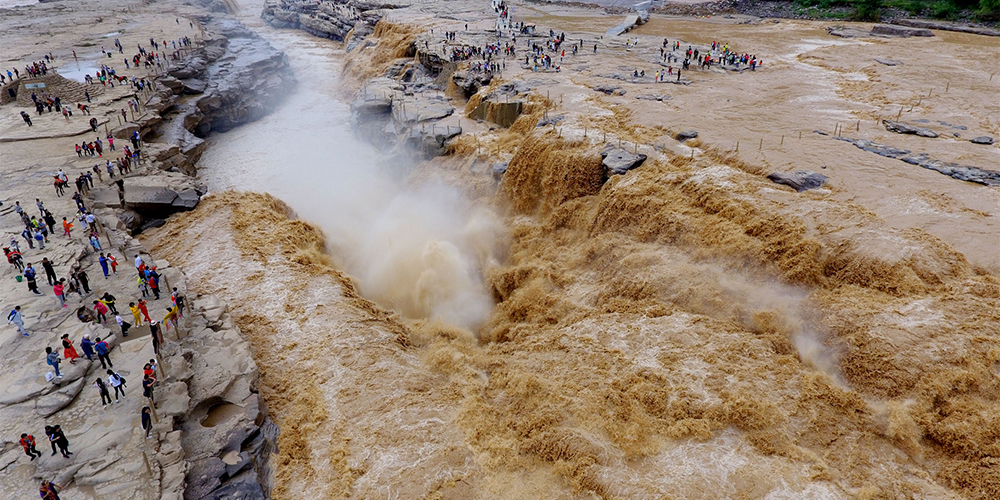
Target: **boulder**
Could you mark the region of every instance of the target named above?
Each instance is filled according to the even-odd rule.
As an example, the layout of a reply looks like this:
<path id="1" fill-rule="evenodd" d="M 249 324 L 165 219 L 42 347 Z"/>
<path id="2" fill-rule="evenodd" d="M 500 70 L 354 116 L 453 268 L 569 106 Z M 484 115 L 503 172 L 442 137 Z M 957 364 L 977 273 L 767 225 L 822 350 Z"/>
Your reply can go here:
<path id="1" fill-rule="evenodd" d="M 207 83 L 203 80 L 198 79 L 194 78 L 187 79 L 181 80 L 182 85 L 182 90 L 184 94 L 190 94 L 190 95 L 203 93 L 207 87 Z"/>
<path id="2" fill-rule="evenodd" d="M 470 97 L 479 91 L 479 89 L 488 85 L 492 80 L 492 74 L 480 72 L 472 72 L 464 70 L 462 71 L 457 71 L 452 75 L 452 80 L 458 87 L 462 89 L 466 97 Z"/>
<path id="3" fill-rule="evenodd" d="M 922 37 L 931 37 L 935 35 L 928 29 L 916 28 L 891 25 L 874 25 L 871 31 L 871 34 L 876 36 L 893 37 L 909 37 L 913 36 Z"/>
<path id="4" fill-rule="evenodd" d="M 604 168 L 606 176 L 615 175 L 621 175 L 632 169 L 639 167 L 646 160 L 647 156 L 643 154 L 635 154 L 620 148 L 612 147 L 602 151 L 602 165 Z"/>
<path id="5" fill-rule="evenodd" d="M 499 181 L 503 176 L 506 172 L 508 167 L 508 162 L 503 162 L 501 163 L 497 163 L 493 164 L 492 169 L 492 175 L 495 180 Z"/>
<path id="6" fill-rule="evenodd" d="M 678 133 L 674 136 L 676 140 L 683 142 L 689 139 L 698 138 L 698 132 L 693 130 L 688 131 L 683 131 Z"/>
<path id="7" fill-rule="evenodd" d="M 883 124 L 887 130 L 895 133 L 906 134 L 914 134 L 923 137 L 934 138 L 939 137 L 937 133 L 930 129 L 918 127 L 900 122 L 887 120 L 883 120 Z"/>
<path id="8" fill-rule="evenodd" d="M 815 189 L 824 185 L 827 180 L 826 176 L 810 171 L 797 171 L 793 172 L 773 172 L 766 177 L 773 182 L 789 186 L 799 192 L 811 189 Z"/>
<path id="9" fill-rule="evenodd" d="M 987 136 L 980 136 L 972 139 L 969 141 L 975 144 L 990 145 L 994 144 L 994 138 Z"/>

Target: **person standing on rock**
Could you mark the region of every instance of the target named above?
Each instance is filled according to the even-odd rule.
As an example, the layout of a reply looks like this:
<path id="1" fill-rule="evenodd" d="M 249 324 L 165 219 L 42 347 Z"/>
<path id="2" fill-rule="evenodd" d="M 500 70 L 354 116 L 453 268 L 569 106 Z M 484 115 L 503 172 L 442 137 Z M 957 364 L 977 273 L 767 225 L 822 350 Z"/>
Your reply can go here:
<path id="1" fill-rule="evenodd" d="M 154 354 L 159 358 L 159 349 L 162 343 L 162 338 L 160 329 L 158 324 L 154 321 L 150 321 L 149 326 L 152 344 L 154 350 Z"/>
<path id="2" fill-rule="evenodd" d="M 64 350 L 64 358 L 68 360 L 71 364 L 75 364 L 75 360 L 80 357 L 74 346 L 72 342 L 69 338 L 69 334 L 63 334 L 61 338 L 61 342 L 63 346 Z"/>
<path id="3" fill-rule="evenodd" d="M 87 273 L 81 268 L 76 267 L 74 271 L 71 276 L 76 278 L 79 282 L 82 288 L 85 293 L 89 293 L 92 291 L 89 286 L 89 281 Z"/>
<path id="4" fill-rule="evenodd" d="M 30 127 L 32 126 L 32 122 L 29 114 L 21 110 L 20 114 L 24 122 Z"/>
<path id="5" fill-rule="evenodd" d="M 65 290 L 65 278 L 61 278 L 53 287 L 53 292 L 59 301 L 62 308 L 67 307 L 66 303 Z"/>
<path id="6" fill-rule="evenodd" d="M 125 398 L 125 394 L 124 390 L 126 386 L 124 377 L 109 368 L 107 371 L 108 377 L 108 383 L 114 388 L 115 394 L 115 402 L 120 403 L 119 395 L 120 393 L 121 398 Z"/>
<path id="7" fill-rule="evenodd" d="M 93 300 L 93 310 L 95 314 L 95 319 L 100 321 L 102 323 L 107 323 L 107 318 L 108 308 L 102 302 L 98 300 Z"/>
<path id="8" fill-rule="evenodd" d="M 147 302 L 144 300 L 138 300 L 138 306 L 146 322 L 152 322 L 148 313 Z"/>
<path id="9" fill-rule="evenodd" d="M 149 401 L 151 405 L 155 405 L 153 387 L 156 380 L 147 375 L 144 375 L 142 383 L 143 390 L 143 394 Z"/>
<path id="10" fill-rule="evenodd" d="M 73 453 L 68 450 L 69 442 L 62 430 L 60 425 L 54 425 L 51 429 L 50 441 L 56 446 L 64 457 L 65 458 L 69 458 Z"/>
<path id="11" fill-rule="evenodd" d="M 177 287 L 173 287 L 171 295 L 171 298 L 177 308 L 177 318 L 183 317 L 184 309 L 184 298 L 178 291 Z"/>
<path id="12" fill-rule="evenodd" d="M 101 377 L 97 377 L 94 382 L 93 386 L 98 390 L 102 400 L 102 407 L 112 403 L 111 395 L 107 386 L 104 381 Z"/>
<path id="13" fill-rule="evenodd" d="M 45 351 L 46 353 L 46 363 L 53 367 L 56 378 L 61 379 L 64 377 L 60 372 L 59 367 L 60 359 L 57 353 L 53 351 L 52 347 L 46 347 Z"/>
<path id="14" fill-rule="evenodd" d="M 107 253 L 106 256 L 108 260 L 109 264 L 111 268 L 112 274 L 116 274 L 117 272 L 116 267 L 117 269 L 117 261 L 115 257 L 110 253 Z"/>
<path id="15" fill-rule="evenodd" d="M 145 435 L 147 439 L 151 437 L 150 435 L 152 428 L 151 410 L 148 406 L 144 406 L 141 411 L 141 426 L 144 431 Z"/>
<path id="16" fill-rule="evenodd" d="M 31 435 L 26 433 L 22 433 L 19 441 L 21 445 L 24 450 L 25 454 L 29 456 L 31 461 L 42 456 L 42 454 L 35 449 L 36 445 L 35 438 Z"/>
<path id="17" fill-rule="evenodd" d="M 62 217 L 62 226 L 64 231 L 63 236 L 68 238 L 72 238 L 71 232 L 73 225 L 72 223 L 68 221 L 66 217 Z"/>
<path id="18" fill-rule="evenodd" d="M 98 259 L 105 279 L 108 279 L 109 275 L 109 266 L 108 261 L 103 252 L 101 252 Z"/>
<path id="19" fill-rule="evenodd" d="M 28 334 L 24 326 L 23 314 L 21 312 L 21 306 L 17 305 L 11 311 L 8 316 L 8 324 L 13 323 L 21 334 L 27 338 Z"/>
<path id="20" fill-rule="evenodd" d="M 142 319 L 140 315 L 141 312 L 139 307 L 133 302 L 129 302 L 129 307 L 134 319 L 135 326 L 142 326 Z"/>
<path id="21" fill-rule="evenodd" d="M 85 334 L 81 342 L 81 347 L 87 359 L 92 361 L 94 354 L 95 354 L 94 349 L 95 344 L 90 338 L 90 334 Z"/>
<path id="22" fill-rule="evenodd" d="M 58 281 L 54 268 L 51 262 L 47 258 L 43 258 L 42 262 L 42 266 L 45 272 L 46 276 L 49 286 L 54 286 Z"/>
<path id="23" fill-rule="evenodd" d="M 36 279 L 36 272 L 31 263 L 27 263 L 25 269 L 23 273 L 24 277 L 27 282 L 27 286 L 29 290 L 36 294 L 41 295 L 41 291 L 38 291 Z"/>
<path id="24" fill-rule="evenodd" d="M 102 364 L 102 368 L 106 369 L 113 366 L 113 365 L 109 357 L 110 350 L 109 345 L 98 336 L 94 345 L 94 348 Z"/>
<path id="25" fill-rule="evenodd" d="M 121 330 L 123 338 L 127 338 L 129 329 L 131 328 L 131 324 L 127 322 L 115 311 L 115 319 Z"/>

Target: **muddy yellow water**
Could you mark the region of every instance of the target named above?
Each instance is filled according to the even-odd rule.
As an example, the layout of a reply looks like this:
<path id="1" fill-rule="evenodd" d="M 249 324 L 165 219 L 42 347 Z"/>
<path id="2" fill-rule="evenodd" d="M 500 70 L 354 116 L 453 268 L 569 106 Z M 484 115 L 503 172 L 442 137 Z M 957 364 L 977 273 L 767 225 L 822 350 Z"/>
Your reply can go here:
<path id="1" fill-rule="evenodd" d="M 275 467 L 278 498 L 681 498 L 685 499 L 996 498 L 1000 493 L 999 361 L 997 191 L 856 149 L 812 130 L 854 135 L 969 165 L 996 168 L 997 147 L 971 145 L 962 138 L 997 132 L 996 84 L 987 80 L 998 47 L 973 36 L 941 34 L 933 39 L 851 40 L 829 37 L 821 24 L 783 22 L 746 25 L 655 20 L 637 31 L 646 53 L 609 44 L 581 70 L 552 76 L 553 112 L 569 115 L 561 130 L 520 123 L 491 140 L 511 164 L 498 187 L 476 165 L 493 159 L 458 156 L 412 166 L 409 174 L 387 169 L 345 127 L 347 108 L 323 93 L 340 56 L 328 44 L 299 34 L 264 32 L 287 51 L 304 85 L 283 110 L 214 141 L 199 168 L 217 194 L 146 238 L 157 252 L 186 269 L 193 289 L 223 295 L 253 348 L 262 373 L 261 392 L 281 430 Z M 598 75 L 640 66 L 652 74 L 660 37 L 719 40 L 765 60 L 756 74 L 690 73 L 691 85 L 628 84 L 625 96 L 594 99 L 587 85 L 612 80 Z M 594 131 L 603 129 L 651 154 L 643 167 L 603 183 Z M 830 177 L 828 189 L 800 194 L 770 183 L 763 174 L 790 169 L 813 169 Z M 934 140 L 887 133 L 874 119 L 896 114 L 902 102 L 906 120 L 926 118 L 943 136 Z M 694 128 L 702 144 L 692 157 L 665 132 Z M 635 93 L 669 93 L 665 102 L 636 100 Z M 874 57 L 901 60 L 902 66 L 880 66 Z"/>

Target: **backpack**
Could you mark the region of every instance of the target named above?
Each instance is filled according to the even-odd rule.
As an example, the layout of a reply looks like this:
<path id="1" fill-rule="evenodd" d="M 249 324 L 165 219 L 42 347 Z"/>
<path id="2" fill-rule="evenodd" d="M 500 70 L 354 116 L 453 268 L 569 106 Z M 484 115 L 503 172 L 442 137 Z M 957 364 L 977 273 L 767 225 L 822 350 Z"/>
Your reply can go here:
<path id="1" fill-rule="evenodd" d="M 95 344 L 95 348 L 99 355 L 106 355 L 108 352 L 108 346 L 105 341 L 98 342 L 100 343 Z"/>
<path id="2" fill-rule="evenodd" d="M 117 372 L 113 373 L 119 380 L 122 387 L 126 387 L 126 379 Z"/>

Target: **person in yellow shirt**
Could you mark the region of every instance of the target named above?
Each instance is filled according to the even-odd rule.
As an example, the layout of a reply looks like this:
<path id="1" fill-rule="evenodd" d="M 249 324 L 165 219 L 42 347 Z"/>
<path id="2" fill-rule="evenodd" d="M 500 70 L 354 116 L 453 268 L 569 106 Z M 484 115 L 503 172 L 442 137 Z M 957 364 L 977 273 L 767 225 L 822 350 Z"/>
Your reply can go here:
<path id="1" fill-rule="evenodd" d="M 166 308 L 168 313 L 163 317 L 163 322 L 168 330 L 171 325 L 175 327 L 177 326 L 178 310 L 176 306 L 171 306 Z"/>
<path id="2" fill-rule="evenodd" d="M 129 303 L 130 310 L 133 315 L 135 322 L 135 326 L 142 326 L 141 313 L 140 308 L 133 302 Z"/>

